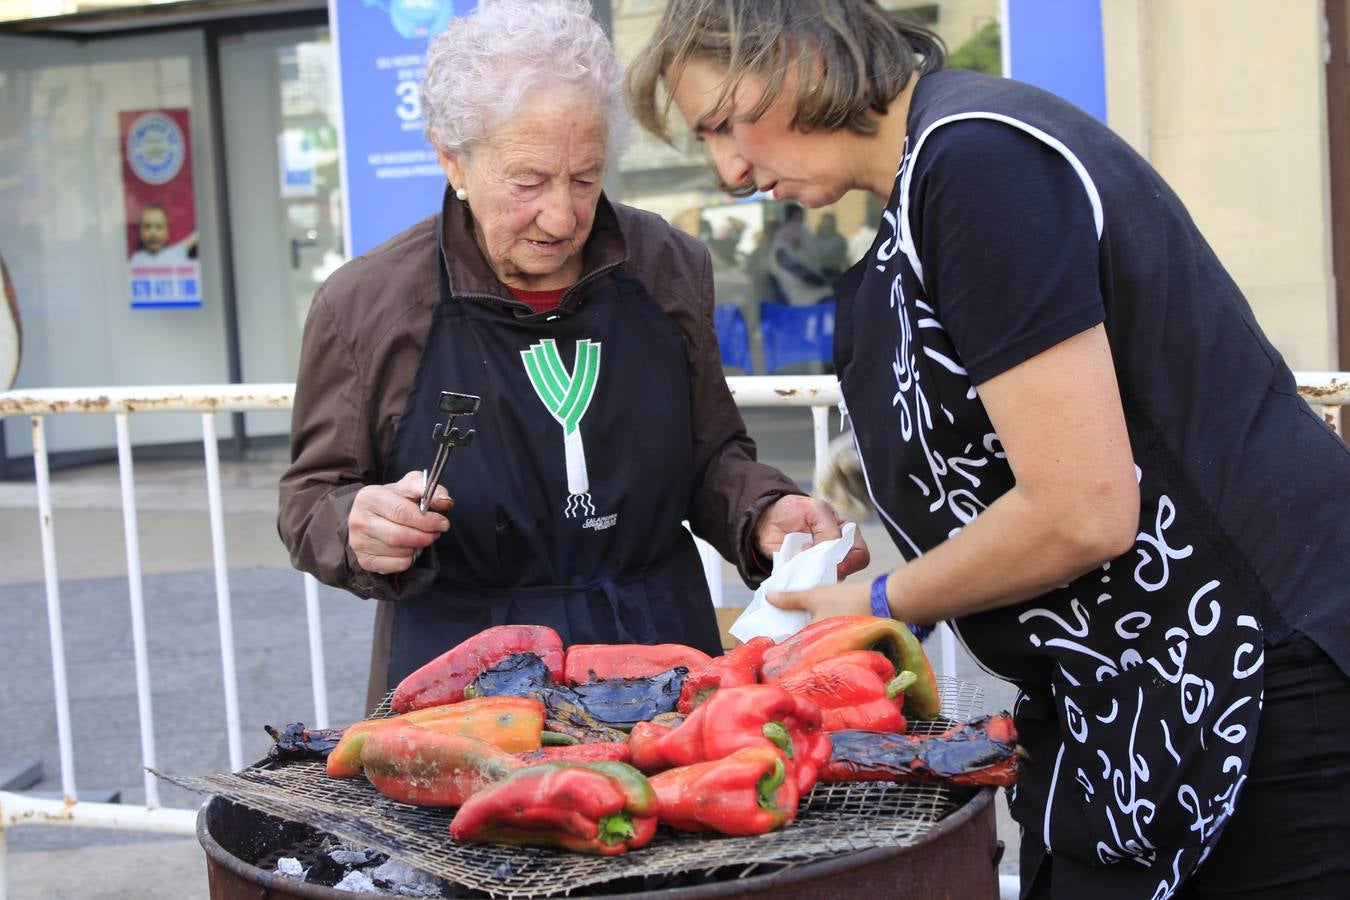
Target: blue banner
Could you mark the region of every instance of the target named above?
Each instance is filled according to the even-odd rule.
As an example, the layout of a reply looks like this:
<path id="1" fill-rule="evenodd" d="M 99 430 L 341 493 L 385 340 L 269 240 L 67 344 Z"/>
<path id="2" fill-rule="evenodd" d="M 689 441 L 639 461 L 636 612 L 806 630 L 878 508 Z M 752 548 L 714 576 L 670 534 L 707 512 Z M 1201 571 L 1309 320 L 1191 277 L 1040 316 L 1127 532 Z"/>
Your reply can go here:
<path id="1" fill-rule="evenodd" d="M 1012 78 L 1039 86 L 1066 99 L 1105 122 L 1107 118 L 1101 6 L 1100 0 L 1007 0 L 1007 74 Z"/>
<path id="2" fill-rule="evenodd" d="M 452 17 L 472 11 L 478 0 L 329 0 L 329 21 L 337 51 L 342 116 L 341 157 L 345 202 L 344 213 L 347 256 L 359 255 L 439 209 L 445 180 L 434 150 L 424 139 L 419 93 L 428 41 L 447 26 Z"/>

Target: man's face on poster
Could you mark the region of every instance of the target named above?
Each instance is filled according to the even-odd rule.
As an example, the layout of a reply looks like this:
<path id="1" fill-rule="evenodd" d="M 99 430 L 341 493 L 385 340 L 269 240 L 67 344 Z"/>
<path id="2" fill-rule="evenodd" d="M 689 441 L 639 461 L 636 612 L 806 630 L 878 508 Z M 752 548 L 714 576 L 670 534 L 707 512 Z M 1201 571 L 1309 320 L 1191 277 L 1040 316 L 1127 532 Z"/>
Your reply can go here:
<path id="1" fill-rule="evenodd" d="M 155 207 L 150 207 L 142 210 L 139 220 L 139 240 L 143 248 L 152 253 L 157 253 L 164 247 L 168 240 L 169 226 L 167 215 L 162 209 Z"/>

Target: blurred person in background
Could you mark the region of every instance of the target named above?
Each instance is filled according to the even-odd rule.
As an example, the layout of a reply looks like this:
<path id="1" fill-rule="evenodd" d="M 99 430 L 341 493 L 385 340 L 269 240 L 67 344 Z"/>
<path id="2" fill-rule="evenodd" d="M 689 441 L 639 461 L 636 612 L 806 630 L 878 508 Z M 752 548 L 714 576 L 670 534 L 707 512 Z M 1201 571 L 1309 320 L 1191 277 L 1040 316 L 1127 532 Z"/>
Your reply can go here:
<path id="1" fill-rule="evenodd" d="M 548 624 L 569 643 L 683 643 L 717 655 L 722 642 L 697 551 L 682 519 L 755 582 L 768 571 L 768 559 L 789 531 L 838 538 L 841 524 L 828 505 L 805 497 L 785 475 L 760 463 L 724 379 L 712 323 L 712 277 L 708 250 L 655 215 L 610 202 L 601 191 L 605 173 L 622 149 L 628 125 L 617 58 L 587 4 L 568 0 L 501 0 L 455 20 L 429 46 L 421 98 L 427 133 L 448 179 L 441 211 L 341 267 L 318 291 L 306 322 L 293 413 L 291 465 L 280 481 L 279 531 L 297 568 L 378 603 L 368 702 L 371 709 L 406 675 L 483 628 L 509 623 Z M 480 396 L 473 443 L 453 452 L 428 510 L 419 510 L 443 390 Z M 867 564 L 860 539 L 844 571 Z"/>
<path id="2" fill-rule="evenodd" d="M 848 254 L 848 241 L 838 230 L 836 216 L 832 213 L 822 213 L 814 235 L 815 266 L 828 281 L 834 281 L 851 263 Z"/>
<path id="3" fill-rule="evenodd" d="M 947 619 L 983 667 L 1020 687 L 1015 720 L 1030 759 L 1009 799 L 1020 825 L 1022 896 L 1067 898 L 1350 897 L 1350 511 L 1350 450 L 1298 395 L 1292 374 L 1175 194 L 1149 164 L 1096 118 L 1031 85 L 945 67 L 938 37 L 867 0 L 673 0 L 627 77 L 638 120 L 666 135 L 667 94 L 732 191 L 763 191 L 819 209 L 858 189 L 886 203 L 869 254 L 838 281 L 835 357 L 867 491 L 907 564 L 866 581 L 769 596 L 772 603 L 822 616 L 872 613 L 926 625 Z"/>
<path id="4" fill-rule="evenodd" d="M 777 288 L 777 299 L 796 306 L 812 305 L 832 295 L 833 290 L 829 280 L 819 269 L 813 235 L 806 226 L 804 208 L 795 202 L 784 205 L 782 223 L 774 237 L 768 262 L 768 272 Z"/>

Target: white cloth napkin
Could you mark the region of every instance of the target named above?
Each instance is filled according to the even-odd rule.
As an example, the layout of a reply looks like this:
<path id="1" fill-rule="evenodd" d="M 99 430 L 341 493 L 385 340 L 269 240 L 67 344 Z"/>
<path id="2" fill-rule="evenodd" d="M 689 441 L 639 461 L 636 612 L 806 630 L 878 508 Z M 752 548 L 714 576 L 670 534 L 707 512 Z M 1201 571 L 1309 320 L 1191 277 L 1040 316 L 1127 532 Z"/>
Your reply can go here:
<path id="1" fill-rule="evenodd" d="M 854 545 L 856 523 L 845 522 L 840 539 L 825 541 L 810 546 L 811 535 L 803 533 L 793 533 L 786 536 L 780 549 L 774 553 L 772 573 L 760 586 L 746 609 L 729 628 L 730 633 L 743 642 L 757 636 L 767 636 L 776 641 L 781 641 L 809 623 L 810 616 L 808 612 L 782 610 L 766 601 L 766 594 L 771 592 L 804 590 L 818 586 L 837 583 L 837 567 Z"/>

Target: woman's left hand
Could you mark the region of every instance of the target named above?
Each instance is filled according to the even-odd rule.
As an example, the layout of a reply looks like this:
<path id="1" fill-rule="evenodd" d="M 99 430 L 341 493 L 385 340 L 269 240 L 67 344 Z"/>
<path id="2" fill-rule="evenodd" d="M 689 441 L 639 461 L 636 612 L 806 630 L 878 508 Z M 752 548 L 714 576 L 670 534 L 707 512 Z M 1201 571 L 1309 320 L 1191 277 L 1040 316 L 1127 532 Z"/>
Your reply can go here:
<path id="1" fill-rule="evenodd" d="M 843 520 L 829 504 L 820 499 L 799 495 L 786 495 L 775 501 L 763 511 L 756 526 L 756 546 L 761 553 L 770 558 L 780 548 L 785 537 L 792 533 L 807 533 L 811 535 L 813 545 L 822 541 L 839 539 Z M 867 566 L 870 560 L 870 555 L 860 528 L 855 529 L 854 544 L 837 568 L 838 576 L 842 578 Z"/>
<path id="2" fill-rule="evenodd" d="M 842 615 L 871 615 L 870 596 L 870 585 L 865 582 L 843 582 L 833 585 L 824 585 L 804 591 L 767 593 L 766 598 L 770 604 L 786 610 L 799 610 L 809 612 L 813 622 L 828 617 Z"/>

